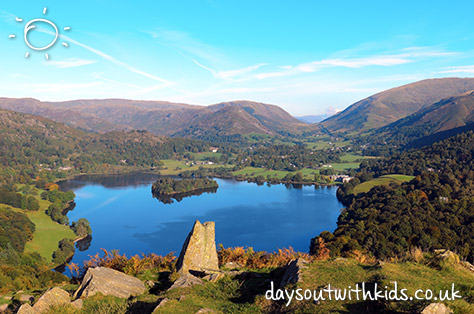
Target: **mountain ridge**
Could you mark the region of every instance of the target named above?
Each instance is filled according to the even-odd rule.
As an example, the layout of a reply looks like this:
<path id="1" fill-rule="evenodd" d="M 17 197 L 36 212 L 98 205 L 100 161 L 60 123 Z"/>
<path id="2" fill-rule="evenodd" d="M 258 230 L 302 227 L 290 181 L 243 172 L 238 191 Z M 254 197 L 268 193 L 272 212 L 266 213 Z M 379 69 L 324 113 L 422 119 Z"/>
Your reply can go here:
<path id="1" fill-rule="evenodd" d="M 474 90 L 474 78 L 442 78 L 438 79 L 428 79 L 400 86 L 383 91 L 363 99 L 353 104 L 341 112 L 321 122 L 323 126 L 332 132 L 343 131 L 352 132 L 361 130 L 366 131 L 373 130 L 387 125 L 412 114 L 423 108 L 439 101 L 445 98 Z"/>
<path id="2" fill-rule="evenodd" d="M 208 106 L 202 106 L 160 101 L 142 101 L 122 99 L 86 99 L 58 102 L 44 102 L 31 98 L 0 98 L 0 108 L 30 114 L 38 115 L 79 128 L 92 132 L 128 131 L 133 129 L 149 131 L 157 135 L 174 136 L 189 136 L 197 138 L 209 137 L 203 135 L 209 133 L 213 134 L 232 135 L 252 132 L 266 134 L 276 135 L 282 132 L 288 133 L 319 129 L 315 126 L 309 126 L 298 120 L 279 106 L 243 100 L 237 101 L 223 102 Z M 225 108 L 240 108 L 240 110 L 229 109 L 221 110 Z M 236 119 L 230 124 L 230 118 Z M 229 114 L 235 114 L 231 118 Z M 226 121 L 226 125 L 221 121 Z"/>

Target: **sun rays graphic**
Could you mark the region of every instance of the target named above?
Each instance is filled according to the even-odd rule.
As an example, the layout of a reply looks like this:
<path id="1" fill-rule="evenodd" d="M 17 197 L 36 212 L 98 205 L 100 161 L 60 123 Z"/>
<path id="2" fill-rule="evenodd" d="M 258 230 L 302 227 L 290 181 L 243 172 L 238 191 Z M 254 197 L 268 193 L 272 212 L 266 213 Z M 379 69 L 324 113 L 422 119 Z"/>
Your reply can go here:
<path id="1" fill-rule="evenodd" d="M 55 23 L 49 20 L 42 18 L 37 18 L 31 20 L 27 22 L 24 28 L 23 37 L 26 44 L 29 48 L 35 51 L 44 51 L 52 47 L 57 41 L 60 35 L 59 30 Z M 28 38 L 29 33 L 37 28 L 37 23 L 44 23 L 50 25 L 55 31 L 51 34 L 55 37 L 50 43 L 46 45 L 41 47 L 37 47 L 31 44 Z M 19 23 L 23 23 L 23 19 L 16 16 L 15 20 Z M 17 37 L 14 33 L 8 36 L 10 39 L 14 39 Z M 66 49 L 70 45 L 66 42 L 62 42 L 62 44 Z M 27 51 L 24 58 L 29 58 L 31 52 Z M 51 59 L 48 53 L 45 53 L 45 59 L 47 60 Z M 70 31 L 72 27 L 64 27 L 63 30 L 66 31 Z M 46 6 L 43 10 L 43 15 L 47 15 L 47 9 Z"/>

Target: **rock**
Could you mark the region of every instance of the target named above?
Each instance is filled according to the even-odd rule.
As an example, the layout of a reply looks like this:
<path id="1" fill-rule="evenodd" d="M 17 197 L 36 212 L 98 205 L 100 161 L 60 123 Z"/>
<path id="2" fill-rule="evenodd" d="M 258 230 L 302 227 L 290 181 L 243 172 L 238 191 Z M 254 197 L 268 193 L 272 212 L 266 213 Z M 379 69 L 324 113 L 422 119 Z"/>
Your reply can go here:
<path id="1" fill-rule="evenodd" d="M 23 294 L 17 297 L 17 298 L 20 302 L 24 303 L 25 302 L 33 302 L 34 300 L 34 296 L 27 294 Z"/>
<path id="2" fill-rule="evenodd" d="M 170 299 L 166 298 L 162 298 L 159 302 L 158 305 L 157 305 L 152 313 L 153 314 L 158 313 L 158 309 L 159 309 L 165 305 L 168 301 Z"/>
<path id="3" fill-rule="evenodd" d="M 65 304 L 70 304 L 70 298 L 69 293 L 62 289 L 57 287 L 55 287 L 46 291 L 34 305 L 33 310 L 37 313 L 41 313 L 45 312 L 52 306 L 60 305 Z"/>
<path id="4" fill-rule="evenodd" d="M 82 299 L 78 299 L 74 301 L 70 304 L 74 307 L 78 309 L 82 309 L 83 305 L 83 301 Z"/>
<path id="5" fill-rule="evenodd" d="M 442 303 L 432 303 L 425 308 L 424 308 L 421 314 L 452 314 L 453 312 L 452 310 Z"/>
<path id="6" fill-rule="evenodd" d="M 438 253 L 440 258 L 444 261 L 450 264 L 456 264 L 460 263 L 460 259 L 458 255 L 451 251 L 447 250 L 440 250 L 436 253 Z"/>
<path id="7" fill-rule="evenodd" d="M 215 238 L 215 222 L 206 222 L 202 225 L 197 219 L 192 230 L 186 239 L 177 262 L 177 269 L 178 273 L 182 274 L 186 273 L 190 270 L 200 271 L 204 269 L 213 269 L 217 270 L 219 269 Z"/>
<path id="8" fill-rule="evenodd" d="M 207 275 L 202 278 L 210 282 L 216 282 L 225 277 L 226 276 L 222 273 L 220 272 L 216 272 Z"/>
<path id="9" fill-rule="evenodd" d="M 243 268 L 244 267 L 240 264 L 235 262 L 229 262 L 225 264 L 224 267 L 225 268 L 230 270 L 234 270 Z"/>
<path id="10" fill-rule="evenodd" d="M 178 301 L 182 301 L 186 300 L 187 296 L 185 295 L 181 295 L 178 300 Z"/>
<path id="11" fill-rule="evenodd" d="M 22 305 L 17 312 L 17 314 L 37 314 L 37 310 L 36 312 L 28 303 L 26 303 Z"/>
<path id="12" fill-rule="evenodd" d="M 168 290 L 174 289 L 177 288 L 183 288 L 190 287 L 194 285 L 198 285 L 204 284 L 202 280 L 188 273 L 180 276 L 173 284 Z"/>
<path id="13" fill-rule="evenodd" d="M 8 304 L 4 304 L 0 305 L 0 312 L 5 312 L 8 308 Z"/>
<path id="14" fill-rule="evenodd" d="M 134 277 L 112 269 L 104 267 L 98 267 L 88 269 L 81 284 L 75 293 L 73 298 L 83 298 L 90 297 L 98 293 L 102 293 L 104 295 L 111 295 L 120 298 L 128 298 L 133 295 L 136 296 L 144 293 L 146 289 L 144 283 L 140 280 Z"/>
<path id="15" fill-rule="evenodd" d="M 149 280 L 145 282 L 146 287 L 150 290 L 151 289 L 155 288 L 156 284 L 154 281 L 150 280 Z"/>
<path id="16" fill-rule="evenodd" d="M 468 270 L 472 272 L 474 272 L 474 265 L 473 265 L 470 263 L 466 261 L 461 261 L 460 264 Z"/>
<path id="17" fill-rule="evenodd" d="M 217 312 L 211 309 L 207 308 L 203 308 L 199 310 L 194 314 L 201 314 L 208 313 L 210 314 L 217 313 Z"/>
<path id="18" fill-rule="evenodd" d="M 302 280 L 302 269 L 306 268 L 307 261 L 301 258 L 300 258 L 290 261 L 287 266 L 280 285 L 281 288 L 285 287 L 288 284 L 297 284 L 301 282 Z"/>

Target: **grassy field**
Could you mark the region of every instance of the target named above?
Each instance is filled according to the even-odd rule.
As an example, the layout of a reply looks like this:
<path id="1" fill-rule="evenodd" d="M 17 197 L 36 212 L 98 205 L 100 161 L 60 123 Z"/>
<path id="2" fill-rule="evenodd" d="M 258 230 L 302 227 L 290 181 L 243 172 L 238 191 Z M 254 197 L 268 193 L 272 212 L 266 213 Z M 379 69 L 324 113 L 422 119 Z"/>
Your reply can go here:
<path id="1" fill-rule="evenodd" d="M 473 279 L 474 274 L 457 265 L 446 267 L 439 270 L 434 267 L 429 267 L 422 263 L 407 262 L 387 263 L 380 267 L 369 267 L 349 259 L 343 259 L 323 262 L 313 262 L 303 275 L 302 289 L 318 289 L 330 283 L 333 288 L 343 289 L 350 286 L 355 288 L 355 284 L 377 282 L 380 287 L 388 286 L 390 290 L 396 281 L 399 289 L 407 289 L 408 296 L 413 296 L 417 289 L 431 289 L 435 295 L 441 290 L 450 290 L 453 282 L 460 291 L 462 296 L 471 295 L 474 287 Z M 351 301 L 327 301 L 317 305 L 307 302 L 295 302 L 294 313 L 367 313 L 367 303 L 354 300 Z M 392 302 L 388 306 L 394 313 L 417 312 L 431 302 L 427 301 L 415 301 L 413 302 Z M 464 298 L 446 303 L 457 313 L 474 313 L 474 305 L 469 303 Z"/>
<path id="2" fill-rule="evenodd" d="M 353 189 L 354 194 L 365 193 L 375 186 L 385 185 L 389 185 L 391 183 L 398 183 L 407 182 L 413 179 L 415 177 L 403 175 L 394 174 L 392 175 L 387 175 L 364 182 L 354 187 L 354 191 Z"/>
<path id="3" fill-rule="evenodd" d="M 322 139 L 315 142 L 305 142 L 306 145 L 307 143 L 308 148 L 315 150 L 331 148 L 332 147 L 346 147 L 351 145 L 351 141 L 332 141 L 328 139 Z"/>
<path id="4" fill-rule="evenodd" d="M 343 171 L 351 169 L 355 169 L 359 168 L 360 163 L 358 162 L 345 162 L 343 163 L 335 163 L 331 164 L 332 168 L 337 171 Z"/>
<path id="5" fill-rule="evenodd" d="M 170 160 L 162 160 L 163 164 L 164 163 L 163 167 L 164 168 L 159 170 L 162 175 L 176 175 L 183 171 L 189 170 L 187 171 L 198 170 L 202 165 L 202 167 L 209 168 L 221 167 L 224 165 L 214 164 L 215 165 L 204 164 L 186 165 L 186 161 Z"/>
<path id="6" fill-rule="evenodd" d="M 205 152 L 203 153 L 191 153 L 196 159 L 197 160 L 204 160 L 205 158 L 216 157 L 218 160 L 221 157 L 222 153 L 216 152 L 217 153 L 211 152 Z"/>
<path id="7" fill-rule="evenodd" d="M 406 182 L 408 182 L 415 178 L 413 177 L 415 176 L 402 175 L 396 174 L 392 174 L 394 175 L 385 175 L 381 177 L 386 178 L 390 178 L 401 181 Z"/>
<path id="8" fill-rule="evenodd" d="M 233 172 L 234 175 L 242 175 L 248 177 L 255 177 L 261 175 L 266 179 L 269 174 L 271 177 L 275 177 L 280 179 L 284 177 L 289 173 L 293 175 L 297 173 L 295 172 L 285 171 L 269 170 L 264 168 L 248 167 L 244 167 L 246 168 Z M 318 170 L 306 168 L 302 169 L 303 170 L 297 171 L 302 173 L 304 177 L 309 177 L 313 178 L 314 174 L 318 173 Z"/>
<path id="9" fill-rule="evenodd" d="M 340 158 L 342 162 L 349 163 L 356 162 L 357 160 L 370 159 L 374 159 L 378 157 L 364 156 L 353 154 L 348 153 L 343 155 Z"/>
<path id="10" fill-rule="evenodd" d="M 41 209 L 37 212 L 26 212 L 27 215 L 36 226 L 36 230 L 31 241 L 27 242 L 25 248 L 25 252 L 37 252 L 49 262 L 51 262 L 53 252 L 58 249 L 58 242 L 65 238 L 74 239 L 76 234 L 67 226 L 59 224 L 51 220 L 51 218 L 45 214 L 44 210 Z"/>
<path id="11" fill-rule="evenodd" d="M 31 252 L 37 252 L 48 262 L 52 262 L 52 255 L 54 251 L 58 249 L 58 245 L 59 241 L 65 238 L 74 239 L 76 236 L 72 230 L 67 226 L 54 222 L 50 217 L 46 215 L 45 211 L 51 203 L 46 200 L 42 200 L 39 195 L 42 190 L 38 190 L 35 196 L 39 202 L 40 208 L 38 211 L 31 211 L 16 209 L 15 210 L 26 214 L 31 221 L 35 224 L 36 229 L 32 240 L 26 243 L 25 250 L 26 253 Z M 19 185 L 16 186 L 21 189 L 24 185 Z"/>

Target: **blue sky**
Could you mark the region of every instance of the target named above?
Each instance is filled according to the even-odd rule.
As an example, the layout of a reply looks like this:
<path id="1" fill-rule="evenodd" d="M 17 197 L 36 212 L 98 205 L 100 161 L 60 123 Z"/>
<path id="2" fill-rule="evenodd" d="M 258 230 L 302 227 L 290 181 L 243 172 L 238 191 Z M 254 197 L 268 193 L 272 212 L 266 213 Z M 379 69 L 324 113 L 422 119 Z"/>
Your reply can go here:
<path id="1" fill-rule="evenodd" d="M 59 1 L 0 1 L 0 97 L 30 97 L 52 101 L 85 98 L 123 98 L 171 101 L 207 105 L 223 101 L 244 99 L 276 104 L 295 115 L 322 114 L 344 108 L 356 101 L 379 91 L 426 78 L 445 77 L 474 77 L 474 3 L 470 1 L 268 1 L 198 1 L 108 1 Z M 60 35 L 56 44 L 48 51 L 32 51 L 23 40 L 23 29 L 28 20 L 44 17 L 57 25 Z M 52 40 L 52 28 L 44 23 L 37 23 L 37 28 L 29 32 L 28 40 L 36 46 L 44 46 Z M 70 31 L 63 31 L 66 26 L 72 27 Z M 24 21 L 17 23 L 16 16 Z"/>

